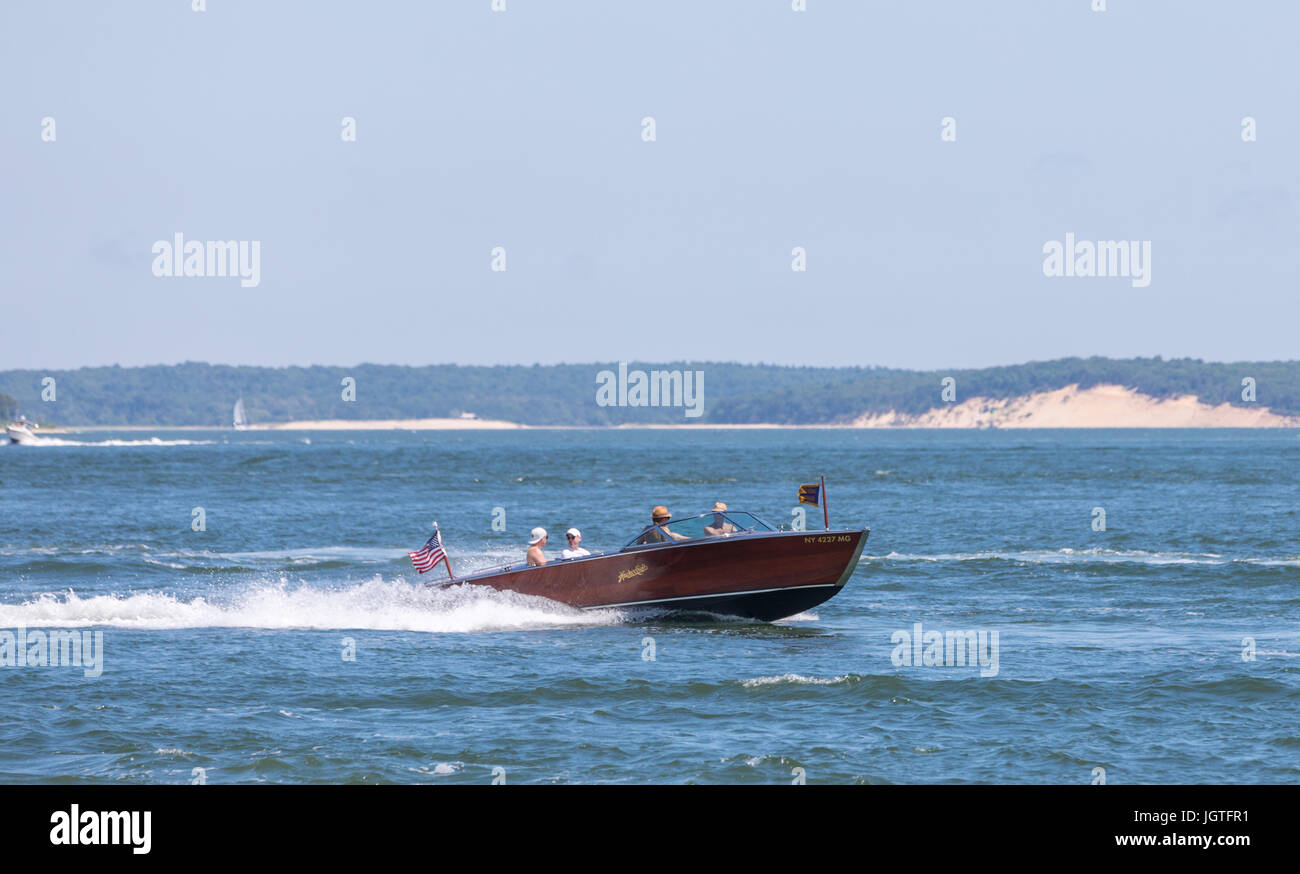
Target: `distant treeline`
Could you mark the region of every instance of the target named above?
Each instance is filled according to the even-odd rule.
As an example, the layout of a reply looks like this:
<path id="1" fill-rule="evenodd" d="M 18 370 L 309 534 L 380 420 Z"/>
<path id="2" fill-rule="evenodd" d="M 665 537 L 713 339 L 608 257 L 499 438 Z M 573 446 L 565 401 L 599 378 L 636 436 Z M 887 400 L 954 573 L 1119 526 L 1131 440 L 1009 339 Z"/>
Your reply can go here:
<path id="1" fill-rule="evenodd" d="M 1242 397 L 1244 378 L 1255 380 L 1257 404 L 1282 414 L 1300 415 L 1300 362 L 1207 363 L 1197 360 L 1073 358 L 969 370 L 915 371 L 880 368 L 824 368 L 716 363 L 628 363 L 628 370 L 703 372 L 702 416 L 686 418 L 684 406 L 660 397 L 661 406 L 610 406 L 597 403 L 598 373 L 618 370 L 618 364 L 503 366 L 438 365 L 422 367 L 378 365 L 269 368 L 188 363 L 171 366 L 81 368 L 73 371 L 0 371 L 0 412 L 63 425 L 230 426 L 232 405 L 242 395 L 250 423 L 313 419 L 376 419 L 448 417 L 468 413 L 534 425 L 594 426 L 645 423 L 755 423 L 810 424 L 847 422 L 865 413 L 892 411 L 914 414 L 941 405 L 941 380 L 954 377 L 958 402 L 975 396 L 1006 398 L 1077 385 L 1119 384 L 1159 398 L 1191 393 L 1207 403 L 1251 406 Z M 41 401 L 44 378 L 53 377 L 54 401 Z M 355 379 L 355 401 L 343 400 L 346 378 Z"/>

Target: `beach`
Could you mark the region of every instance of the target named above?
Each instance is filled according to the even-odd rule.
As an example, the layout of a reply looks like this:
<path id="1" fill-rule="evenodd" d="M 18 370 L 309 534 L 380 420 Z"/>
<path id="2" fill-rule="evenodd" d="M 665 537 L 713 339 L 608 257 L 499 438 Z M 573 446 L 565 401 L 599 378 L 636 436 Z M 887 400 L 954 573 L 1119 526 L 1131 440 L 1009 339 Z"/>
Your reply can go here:
<path id="1" fill-rule="evenodd" d="M 1246 408 L 1225 404 L 1209 405 L 1188 394 L 1162 400 L 1119 385 L 1101 385 L 1086 389 L 1071 385 L 1059 390 L 1006 399 L 976 398 L 932 409 L 916 416 L 891 412 L 861 416 L 852 424 L 865 428 L 1267 428 L 1300 426 L 1300 418 L 1275 414 L 1266 407 Z"/>
<path id="2" fill-rule="evenodd" d="M 449 418 L 422 418 L 418 419 L 356 420 L 306 420 L 277 423 L 254 424 L 249 426 L 249 430 L 310 430 L 325 431 L 348 430 L 502 430 L 519 429 L 528 427 L 518 423 L 500 420 Z"/>
<path id="3" fill-rule="evenodd" d="M 979 397 L 935 407 L 919 415 L 892 411 L 864 414 L 848 423 L 820 423 L 793 425 L 774 423 L 623 423 L 610 427 L 620 429 L 716 430 L 933 428 L 940 429 L 1029 428 L 1269 428 L 1300 427 L 1300 417 L 1279 415 L 1262 405 L 1250 408 L 1227 404 L 1209 405 L 1191 394 L 1159 399 L 1119 385 L 1099 385 L 1084 390 L 1073 384 L 1058 390 L 1002 399 Z M 251 425 L 249 430 L 503 430 L 528 428 L 565 429 L 602 426 L 530 426 L 505 420 L 442 418 L 382 420 L 313 420 Z"/>

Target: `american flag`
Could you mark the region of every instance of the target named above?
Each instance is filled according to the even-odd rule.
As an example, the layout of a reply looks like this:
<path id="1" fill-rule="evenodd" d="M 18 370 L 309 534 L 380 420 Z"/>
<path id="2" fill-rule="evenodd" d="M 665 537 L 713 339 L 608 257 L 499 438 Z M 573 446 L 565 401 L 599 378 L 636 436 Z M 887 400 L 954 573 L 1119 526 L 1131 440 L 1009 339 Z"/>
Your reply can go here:
<path id="1" fill-rule="evenodd" d="M 446 555 L 441 543 L 439 533 L 436 526 L 434 532 L 421 550 L 408 553 L 416 569 L 422 574 L 430 570 L 440 562 L 446 560 Z"/>

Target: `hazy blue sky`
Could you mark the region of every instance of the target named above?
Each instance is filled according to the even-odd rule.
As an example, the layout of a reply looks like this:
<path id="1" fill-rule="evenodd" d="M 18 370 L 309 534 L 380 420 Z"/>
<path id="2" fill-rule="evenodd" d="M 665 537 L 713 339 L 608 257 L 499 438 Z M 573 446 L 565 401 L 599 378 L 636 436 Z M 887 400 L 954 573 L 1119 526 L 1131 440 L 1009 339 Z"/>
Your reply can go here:
<path id="1" fill-rule="evenodd" d="M 598 2 L 511 1 L 497 14 L 489 2 L 246 2 L 211 0 L 200 14 L 187 2 L 4 2 L 0 7 L 0 369 L 208 361 L 240 364 L 479 363 L 686 359 L 954 368 L 1088 354 L 1190 356 L 1216 360 L 1295 358 L 1300 347 L 1300 65 L 1295 48 L 1300 9 L 1295 3 L 1111 0 L 1100 14 L 1085 0 L 902 2 L 807 0 L 808 12 L 791 12 L 789 0 Z M 1152 240 L 1152 284 L 1140 289 L 1124 278 L 1045 278 L 1042 245 L 1070 232 L 1085 240 Z M 151 246 L 180 232 L 188 239 L 261 241 L 261 285 L 243 289 L 236 278 L 155 278 Z M 1241 118 L 1257 118 L 1258 142 L 1242 142 Z M 956 118 L 957 142 L 940 141 L 942 117 Z M 507 248 L 507 272 L 489 269 L 494 246 Z M 807 248 L 807 272 L 790 270 L 793 247 Z M 356 118 L 357 142 L 340 140 L 342 117 Z M 642 141 L 642 117 L 655 117 L 657 141 Z M 55 118 L 56 142 L 40 139 L 45 116 Z"/>

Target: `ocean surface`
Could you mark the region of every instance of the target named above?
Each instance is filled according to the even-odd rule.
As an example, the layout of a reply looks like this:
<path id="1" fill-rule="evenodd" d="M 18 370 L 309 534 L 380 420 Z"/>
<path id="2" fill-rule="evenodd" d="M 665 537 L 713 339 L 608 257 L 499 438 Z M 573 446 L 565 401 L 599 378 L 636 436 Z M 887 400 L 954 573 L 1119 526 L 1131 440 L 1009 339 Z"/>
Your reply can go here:
<path id="1" fill-rule="evenodd" d="M 100 666 L 17 664 L 0 665 L 0 783 L 574 783 L 1279 783 L 1300 781 L 1300 433 L 1289 431 L 554 431 L 502 432 L 81 432 L 38 446 L 0 446 L 0 628 L 13 638 L 73 628 L 102 634 Z M 510 593 L 426 586 L 408 562 L 437 519 L 458 573 L 520 558 L 533 525 L 549 528 L 553 556 L 565 527 L 581 527 L 587 548 L 615 551 L 640 530 L 652 505 L 664 502 L 680 517 L 723 501 L 782 525 L 794 523 L 796 488 L 825 474 L 832 526 L 871 526 L 868 545 L 843 593 L 815 609 L 776 624 L 616 611 L 583 612 Z M 908 636 L 920 630 L 982 634 L 986 665 L 913 664 Z"/>

